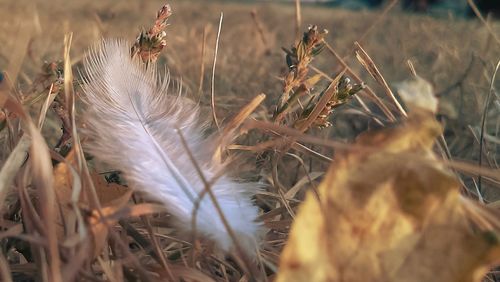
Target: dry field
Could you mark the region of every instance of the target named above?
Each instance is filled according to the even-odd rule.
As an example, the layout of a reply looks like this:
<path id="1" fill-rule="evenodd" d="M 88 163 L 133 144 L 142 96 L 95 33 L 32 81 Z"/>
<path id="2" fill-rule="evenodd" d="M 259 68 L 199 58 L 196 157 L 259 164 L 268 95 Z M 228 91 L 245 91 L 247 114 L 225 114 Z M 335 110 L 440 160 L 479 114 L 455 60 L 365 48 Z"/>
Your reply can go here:
<path id="1" fill-rule="evenodd" d="M 302 5 L 300 35 L 312 24 L 329 31 L 324 38 L 326 45 L 307 68 L 307 76 L 322 80 L 306 86 L 308 94 L 321 92 L 344 70 L 354 84 L 363 82 L 368 86 L 327 115 L 332 126 L 319 129 L 316 122 L 304 128 L 300 123 L 300 101 L 281 123 L 274 115 L 283 93 L 283 76 L 290 72 L 282 47 L 289 48 L 296 42 L 296 12 L 294 4 L 255 3 L 223 1 L 169 1 L 173 11 L 166 29 L 166 46 L 158 60 L 158 69 L 170 72 L 172 92 L 182 86 L 182 94 L 200 103 L 202 119 L 211 125 L 207 131 L 214 133 L 212 101 L 219 124 L 227 125 L 238 118 L 237 114 L 259 94 L 265 93 L 266 99 L 245 115 L 226 148 L 226 157 L 232 161 L 227 173 L 244 181 L 258 182 L 262 189 L 253 196 L 266 230 L 257 259 L 221 252 L 203 238 L 194 241 L 178 232 L 169 215 L 140 193 L 131 194 L 122 173 L 79 150 L 75 140 L 80 140 L 85 151 L 87 139 L 81 132 L 85 107 L 80 100 L 85 52 L 104 38 L 121 38 L 133 42 L 141 30 L 150 28 L 163 1 L 20 1 L 2 0 L 0 4 L 0 71 L 4 72 L 0 86 L 0 197 L 2 218 L 0 222 L 0 281 L 233 281 L 283 281 L 309 279 L 320 281 L 341 281 L 342 276 L 328 275 L 351 252 L 331 246 L 331 253 L 298 242 L 302 240 L 314 245 L 318 235 L 303 231 L 317 225 L 304 223 L 308 217 L 315 217 L 311 203 L 301 211 L 301 203 L 316 197 L 327 200 L 330 182 L 356 189 L 378 187 L 379 175 L 413 164 L 422 175 L 403 174 L 386 183 L 410 189 L 396 195 L 405 199 L 396 206 L 389 194 L 369 195 L 374 199 L 387 196 L 386 200 L 366 202 L 360 207 L 346 195 L 351 192 L 331 192 L 353 205 L 334 206 L 345 211 L 352 210 L 353 220 L 369 221 L 364 215 L 388 217 L 409 211 L 415 218 L 395 217 L 394 221 L 380 223 L 383 230 L 392 230 L 393 234 L 365 235 L 372 243 L 359 245 L 355 252 L 376 252 L 391 248 L 401 252 L 409 250 L 385 242 L 381 237 L 410 246 L 417 233 L 438 226 L 471 233 L 459 240 L 450 233 L 433 233 L 438 240 L 435 253 L 415 250 L 411 253 L 419 255 L 399 272 L 386 273 L 369 263 L 373 257 L 346 262 L 345 281 L 477 281 L 498 281 L 494 266 L 499 263 L 500 150 L 500 79 L 494 79 L 500 56 L 500 22 L 461 19 L 451 15 L 441 18 L 403 13 L 397 6 L 371 11 L 350 11 Z M 408 122 L 390 93 L 415 73 L 432 85 L 439 102 L 435 121 L 418 115 Z M 323 236 L 336 236 L 337 243 L 350 246 L 349 236 L 336 234 L 345 231 L 344 218 L 336 219 L 333 210 L 321 210 L 332 228 L 318 229 Z M 457 204 L 449 208 L 449 195 L 440 203 L 432 187 L 449 187 L 448 182 L 456 183 Z M 371 58 L 387 85 L 372 77 L 359 56 L 360 47 Z M 462 252 L 441 252 L 440 245 L 454 250 L 473 241 L 483 228 L 492 244 L 472 243 Z M 55 99 L 52 105 L 43 105 L 50 90 L 74 98 L 75 114 L 67 109 L 71 102 Z M 223 16 L 213 86 L 212 73 L 215 47 L 221 12 Z M 46 116 L 40 135 L 35 134 L 24 112 L 36 123 Z M 299 220 L 286 253 L 281 256 L 295 220 Z M 296 139 L 282 143 L 269 143 L 285 135 Z M 372 154 L 378 158 L 382 171 L 367 158 Z M 373 150 L 348 149 L 355 142 Z M 431 152 L 433 157 L 429 164 L 418 157 Z M 457 214 L 474 222 L 469 226 L 456 218 Z M 431 134 L 437 123 L 443 128 L 442 134 Z M 366 131 L 375 131 L 381 134 L 357 138 Z M 413 236 L 397 237 L 411 228 Z M 365 178 L 358 184 L 344 179 Z M 333 259 L 336 249 L 345 257 Z M 467 211 L 454 213 L 457 205 Z M 440 173 L 428 173 L 429 166 Z M 73 79 L 67 77 L 69 68 L 73 73 Z M 432 220 L 443 217 L 444 223 Z"/>

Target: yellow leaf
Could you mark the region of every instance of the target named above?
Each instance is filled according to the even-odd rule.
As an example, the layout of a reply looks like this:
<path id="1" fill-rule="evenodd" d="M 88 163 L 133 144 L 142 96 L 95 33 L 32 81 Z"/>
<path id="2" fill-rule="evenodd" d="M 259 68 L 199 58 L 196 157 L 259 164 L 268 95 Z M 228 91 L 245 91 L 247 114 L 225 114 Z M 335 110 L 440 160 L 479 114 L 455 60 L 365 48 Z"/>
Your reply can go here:
<path id="1" fill-rule="evenodd" d="M 329 170 L 319 188 L 320 200 L 310 193 L 301 207 L 292 228 L 290 236 L 281 258 L 281 266 L 277 281 L 474 281 L 478 281 L 491 264 L 499 261 L 499 245 L 494 232 L 482 230 L 470 220 L 459 192 L 459 185 L 454 176 L 438 163 L 431 151 L 434 140 L 440 132 L 440 126 L 432 117 L 431 113 L 416 111 L 403 126 L 362 135 L 356 143 L 374 148 L 368 152 L 352 152 L 340 158 Z"/>

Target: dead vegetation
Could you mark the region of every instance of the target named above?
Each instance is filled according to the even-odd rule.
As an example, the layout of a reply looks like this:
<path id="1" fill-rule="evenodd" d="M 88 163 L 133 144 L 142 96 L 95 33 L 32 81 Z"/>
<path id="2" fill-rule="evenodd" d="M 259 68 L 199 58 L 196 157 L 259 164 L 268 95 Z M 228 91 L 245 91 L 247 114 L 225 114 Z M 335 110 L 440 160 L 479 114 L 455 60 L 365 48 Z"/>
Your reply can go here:
<path id="1" fill-rule="evenodd" d="M 497 74 L 500 55 L 498 22 L 434 18 L 402 14 L 390 3 L 382 13 L 340 11 L 303 6 L 298 18 L 295 6 L 174 1 L 158 13 L 156 23 L 152 17 L 164 3 L 159 1 L 115 2 L 53 2 L 32 4 L 29 10 L 13 1 L 0 3 L 0 36 L 7 43 L 0 45 L 0 67 L 5 77 L 0 81 L 1 139 L 0 201 L 2 217 L 0 221 L 0 270 L 2 281 L 181 281 L 285 281 L 317 278 L 317 281 L 360 280 L 387 281 L 458 281 L 497 281 L 496 271 L 483 275 L 500 260 L 498 241 L 500 196 L 499 149 L 500 112 Z M 84 52 L 102 37 L 123 37 L 137 44 L 130 51 L 148 63 L 156 59 L 160 68 L 166 65 L 184 93 L 201 104 L 207 116 L 219 117 L 221 134 L 218 158 L 235 158 L 240 167 L 231 172 L 244 179 L 261 182 L 264 187 L 255 197 L 267 233 L 255 264 L 235 254 L 223 254 L 211 248 L 210 241 L 191 240 L 177 233 L 163 207 L 131 192 L 120 172 L 93 161 L 85 151 L 85 137 L 81 135 L 80 70 Z M 440 104 L 434 113 L 412 115 L 411 105 L 403 105 L 396 90 L 397 82 L 418 76 L 431 84 Z M 421 93 L 430 88 L 403 86 L 404 90 Z M 215 74 L 212 70 L 217 37 L 219 41 Z M 362 131 L 390 128 L 367 134 L 353 141 Z M 443 261 L 449 262 L 449 271 L 441 271 Z M 305 34 L 296 37 L 297 22 Z M 224 14 L 219 37 L 218 30 L 221 10 Z M 408 258 L 403 265 L 398 257 Z"/>

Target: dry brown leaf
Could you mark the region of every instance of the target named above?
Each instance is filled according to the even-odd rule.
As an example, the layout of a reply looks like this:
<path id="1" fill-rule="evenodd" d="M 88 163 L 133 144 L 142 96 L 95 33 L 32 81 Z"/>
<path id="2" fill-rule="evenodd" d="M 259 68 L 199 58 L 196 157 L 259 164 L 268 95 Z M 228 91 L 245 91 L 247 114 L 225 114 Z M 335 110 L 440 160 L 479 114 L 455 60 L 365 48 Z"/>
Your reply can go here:
<path id="1" fill-rule="evenodd" d="M 429 115 L 416 111 L 403 126 L 363 135 L 357 143 L 378 148 L 370 153 L 353 152 L 341 158 L 332 166 L 319 187 L 320 202 L 310 192 L 303 204 L 293 225 L 289 240 L 281 258 L 281 269 L 277 281 L 474 281 L 479 281 L 491 264 L 499 261 L 500 250 L 496 235 L 493 231 L 482 230 L 470 220 L 459 192 L 459 185 L 454 176 L 438 163 L 431 152 L 434 140 L 440 132 L 440 125 Z"/>
<path id="2" fill-rule="evenodd" d="M 90 229 L 93 236 L 94 250 L 94 257 L 98 256 L 101 252 L 106 240 L 109 233 L 109 227 L 111 227 L 117 223 L 118 219 L 113 219 L 111 220 L 107 218 L 114 214 L 128 203 L 132 194 L 132 190 L 127 190 L 117 198 L 112 201 L 108 202 L 106 206 L 101 209 L 102 216 L 106 218 L 105 222 L 101 220 L 101 216 L 97 210 L 93 211 L 89 221 Z M 96 186 L 96 191 L 100 190 Z"/>
<path id="3" fill-rule="evenodd" d="M 128 188 L 115 183 L 109 183 L 98 174 L 94 172 L 90 174 L 93 181 L 96 193 L 103 208 L 101 210 L 102 216 L 106 217 L 114 213 L 127 205 L 132 195 L 132 190 Z M 90 220 L 90 229 L 93 236 L 94 248 L 94 257 L 99 255 L 106 241 L 109 231 L 108 227 L 110 227 L 116 224 L 117 220 L 107 220 L 105 223 L 100 220 L 99 212 L 94 210 L 92 214 L 94 215 Z"/>
<path id="4" fill-rule="evenodd" d="M 70 167 L 74 162 L 74 153 L 72 150 L 66 158 L 65 162 L 61 162 L 54 168 L 54 186 L 58 201 L 59 207 L 59 212 L 57 218 L 58 227 L 57 232 L 58 238 L 63 238 L 69 235 L 76 230 L 77 218 L 73 204 L 75 203 L 80 207 L 88 206 L 88 200 L 83 197 L 83 193 L 75 193 L 74 189 L 81 189 L 77 185 L 81 185 L 80 180 L 74 177 L 79 177 L 75 170 Z M 109 183 L 98 174 L 94 172 L 91 176 L 97 196 L 102 206 L 102 212 L 103 216 L 108 216 L 123 208 L 128 202 L 132 193 L 131 189 L 115 183 Z M 93 237 L 94 247 L 94 257 L 99 254 L 106 240 L 108 233 L 108 228 L 100 219 L 98 211 L 92 211 L 93 217 L 90 218 L 90 230 Z M 116 223 L 116 220 L 106 222 L 111 225 Z"/>
<path id="5" fill-rule="evenodd" d="M 99 200 L 102 206 L 107 206 L 112 205 L 112 202 L 120 198 L 124 195 L 128 194 L 130 190 L 128 187 L 123 186 L 116 183 L 109 183 L 101 176 L 98 173 L 94 172 L 91 175 L 96 191 Z"/>
<path id="6" fill-rule="evenodd" d="M 74 183 L 73 176 L 71 169 L 67 164 L 74 165 L 74 153 L 72 150 L 66 158 L 66 161 L 58 164 L 54 170 L 55 188 L 59 203 L 63 207 L 71 203 Z M 100 204 L 103 206 L 115 205 L 112 203 L 123 196 L 128 194 L 130 190 L 129 188 L 115 183 L 109 183 L 101 176 L 94 171 L 91 176 Z M 79 199 L 78 202 L 87 206 L 88 202 L 86 199 Z"/>

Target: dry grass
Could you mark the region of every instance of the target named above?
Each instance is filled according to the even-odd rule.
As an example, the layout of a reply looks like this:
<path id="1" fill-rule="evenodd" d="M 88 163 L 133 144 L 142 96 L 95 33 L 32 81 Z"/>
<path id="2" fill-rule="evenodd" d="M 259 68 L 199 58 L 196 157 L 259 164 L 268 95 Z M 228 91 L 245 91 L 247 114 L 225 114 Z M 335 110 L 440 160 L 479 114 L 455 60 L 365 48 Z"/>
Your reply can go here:
<path id="1" fill-rule="evenodd" d="M 79 119 L 79 69 L 85 51 L 102 37 L 121 37 L 134 41 L 141 27 L 149 27 L 156 12 L 165 2 L 159 1 L 110 2 L 100 1 L 52 1 L 42 2 L 5 1 L 0 3 L 0 62 L 0 70 L 9 73 L 0 86 L 0 103 L 7 111 L 2 111 L 0 191 L 3 218 L 0 222 L 0 271 L 4 280 L 9 282 L 8 270 L 17 281 L 31 281 L 37 277 L 45 281 L 102 280 L 118 281 L 127 280 L 155 281 L 162 278 L 208 281 L 251 281 L 250 273 L 271 281 L 277 270 L 280 254 L 298 206 L 308 189 L 314 190 L 336 152 L 350 148 L 348 143 L 365 130 L 389 125 L 404 115 L 391 96 L 393 84 L 412 76 L 408 61 L 416 73 L 432 83 L 440 100 L 439 119 L 446 128 L 437 151 L 454 167 L 463 184 L 463 193 L 496 208 L 500 207 L 500 185 L 498 179 L 500 111 L 497 81 L 491 81 L 500 55 L 500 46 L 495 39 L 500 32 L 500 22 L 490 22 L 487 29 L 482 22 L 455 18 L 439 19 L 402 13 L 395 8 L 387 13 L 362 11 L 357 12 L 302 6 L 302 30 L 310 23 L 329 30 L 325 39 L 328 48 L 314 58 L 309 74 L 321 73 L 322 80 L 314 91 L 322 90 L 343 70 L 357 83 L 366 82 L 368 86 L 347 104 L 334 110 L 331 128 L 321 129 L 308 127 L 298 130 L 261 121 L 270 121 L 283 92 L 282 78 L 288 70 L 281 47 L 293 46 L 295 39 L 295 5 L 256 4 L 198 1 L 171 1 L 173 14 L 169 20 L 166 49 L 158 60 L 160 67 L 166 65 L 173 77 L 180 80 L 187 95 L 200 102 L 208 119 L 211 109 L 211 72 L 220 12 L 224 13 L 215 74 L 215 114 L 222 125 L 230 124 L 233 131 L 247 115 L 260 121 L 246 122 L 235 144 L 228 147 L 230 156 L 239 156 L 240 166 L 235 173 L 240 177 L 265 183 L 267 187 L 257 195 L 256 201 L 262 211 L 261 219 L 269 229 L 260 254 L 258 270 L 248 266 L 236 256 L 227 257 L 214 252 L 205 245 L 182 238 L 171 227 L 169 218 L 158 205 L 143 203 L 140 196 L 123 193 L 119 173 L 102 173 L 110 184 L 95 172 L 104 172 L 105 168 L 95 165 L 82 150 L 77 129 L 82 126 Z M 260 103 L 261 95 L 241 115 L 235 115 L 259 93 L 265 93 L 268 98 L 250 115 L 250 110 Z M 462 161 L 476 165 L 480 161 L 491 173 L 479 179 L 477 167 L 452 161 Z M 367 71 L 355 56 L 355 50 L 363 57 Z M 100 244 L 105 247 L 98 254 L 91 251 Z M 294 141 L 280 139 L 281 135 L 294 136 Z M 23 110 L 17 101 L 30 101 Z M 73 35 L 71 42 L 63 40 L 71 31 Z M 43 123 L 42 136 L 35 127 Z M 42 71 L 45 61 L 51 63 Z M 56 168 L 52 174 L 51 162 Z"/>

